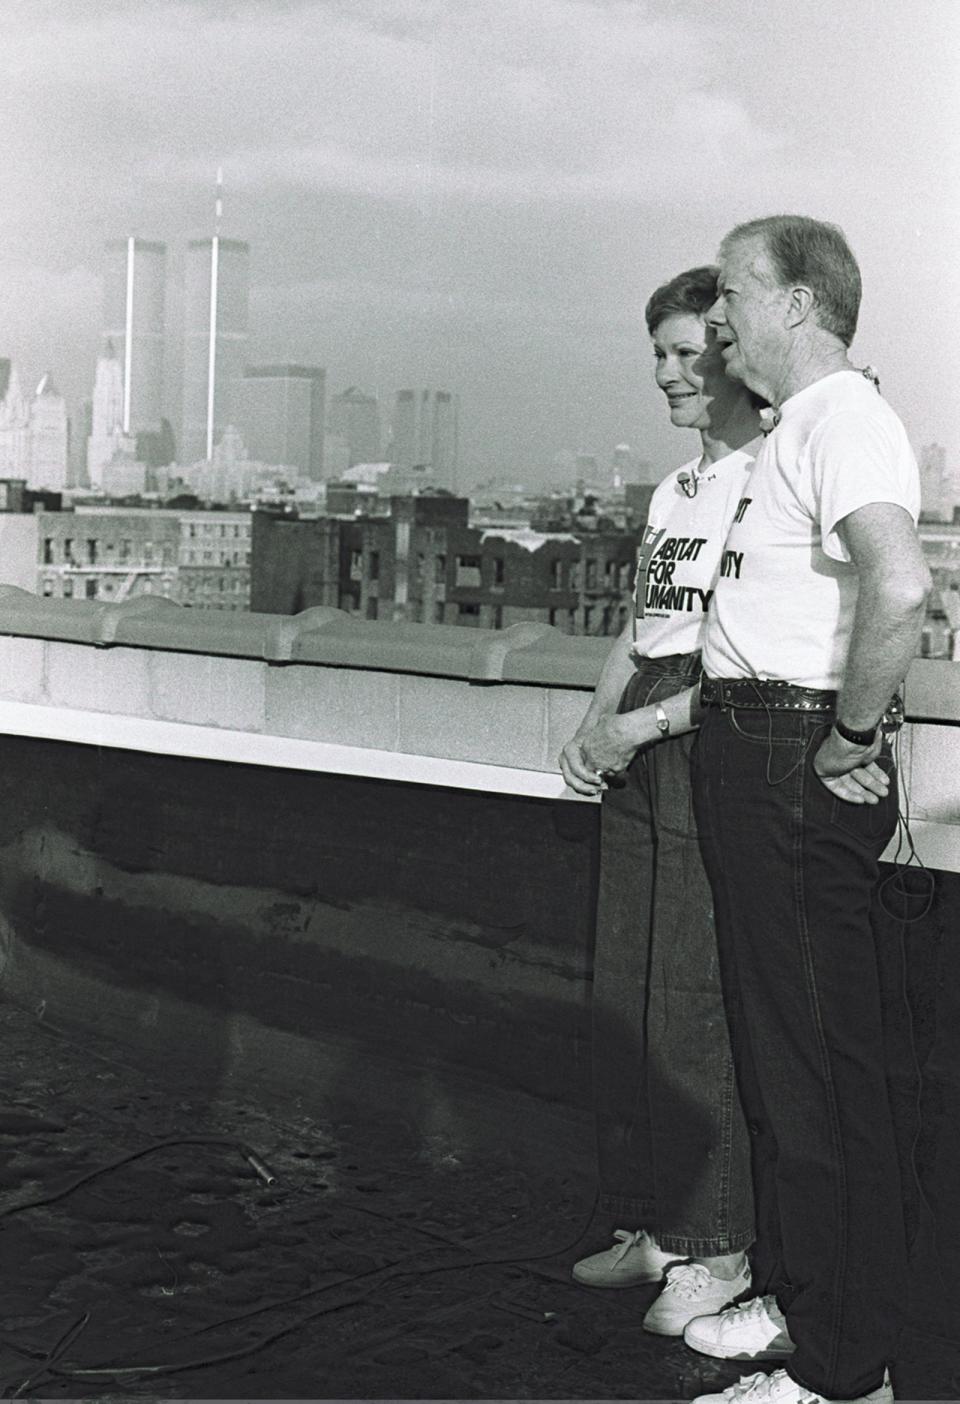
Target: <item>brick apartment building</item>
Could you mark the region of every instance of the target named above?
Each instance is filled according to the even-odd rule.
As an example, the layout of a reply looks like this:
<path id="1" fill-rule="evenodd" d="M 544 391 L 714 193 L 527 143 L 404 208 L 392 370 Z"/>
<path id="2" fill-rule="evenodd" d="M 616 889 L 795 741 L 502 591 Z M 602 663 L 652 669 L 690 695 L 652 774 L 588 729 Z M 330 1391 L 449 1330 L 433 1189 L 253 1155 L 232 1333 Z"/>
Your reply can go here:
<path id="1" fill-rule="evenodd" d="M 251 609 L 287 615 L 315 605 L 334 606 L 373 619 L 449 624 L 500 629 L 521 621 L 547 622 L 571 634 L 614 635 L 626 623 L 635 559 L 635 532 L 606 530 L 537 532 L 533 530 L 472 527 L 468 524 L 469 500 L 446 495 L 392 498 L 389 517 L 299 519 L 262 512 L 254 513 L 252 539 Z"/>
<path id="2" fill-rule="evenodd" d="M 251 513 L 247 512 L 190 511 L 109 507 L 81 508 L 74 511 L 42 511 L 37 514 L 37 592 L 45 596 L 115 602 L 140 594 L 158 594 L 188 606 L 236 611 L 249 609 Z"/>

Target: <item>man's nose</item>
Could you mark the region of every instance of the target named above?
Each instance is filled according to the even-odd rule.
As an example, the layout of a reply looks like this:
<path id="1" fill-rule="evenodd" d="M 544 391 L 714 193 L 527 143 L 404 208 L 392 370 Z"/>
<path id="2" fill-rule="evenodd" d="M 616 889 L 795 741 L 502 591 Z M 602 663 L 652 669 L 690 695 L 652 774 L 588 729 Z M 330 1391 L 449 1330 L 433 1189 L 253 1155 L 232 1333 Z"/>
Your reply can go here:
<path id="1" fill-rule="evenodd" d="M 715 327 L 723 325 L 726 323 L 723 295 L 719 295 L 716 299 L 705 315 L 705 320 L 708 325 Z"/>

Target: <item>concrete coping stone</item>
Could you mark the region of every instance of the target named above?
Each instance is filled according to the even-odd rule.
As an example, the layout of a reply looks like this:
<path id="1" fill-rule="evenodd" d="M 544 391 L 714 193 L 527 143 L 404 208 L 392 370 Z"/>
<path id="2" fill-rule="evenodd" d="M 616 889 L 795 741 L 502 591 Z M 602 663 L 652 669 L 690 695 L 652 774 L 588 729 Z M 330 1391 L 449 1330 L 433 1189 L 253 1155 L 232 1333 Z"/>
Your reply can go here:
<path id="1" fill-rule="evenodd" d="M 613 640 L 607 637 L 570 636 L 545 623 L 526 622 L 495 630 L 449 625 L 365 620 L 333 607 L 314 607 L 292 616 L 186 608 L 160 596 L 140 596 L 118 603 L 43 598 L 11 585 L 0 585 L 0 635 L 70 642 L 101 648 L 116 646 L 261 660 L 276 666 L 296 664 L 445 677 L 479 683 L 500 683 L 591 690 L 595 685 Z M 908 719 L 960 724 L 960 664 L 946 660 L 914 659 L 904 691 Z"/>

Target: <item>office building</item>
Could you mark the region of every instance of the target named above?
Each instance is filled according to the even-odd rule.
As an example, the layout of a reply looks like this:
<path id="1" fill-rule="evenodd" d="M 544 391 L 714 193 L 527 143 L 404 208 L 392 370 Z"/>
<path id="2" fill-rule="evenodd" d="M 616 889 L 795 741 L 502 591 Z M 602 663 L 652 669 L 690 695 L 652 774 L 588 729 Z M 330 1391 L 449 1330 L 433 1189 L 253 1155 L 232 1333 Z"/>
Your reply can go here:
<path id="1" fill-rule="evenodd" d="M 11 360 L 3 357 L 0 361 L 0 476 L 5 477 L 28 479 L 30 474 L 31 445 L 30 440 L 30 403 L 22 391 L 16 364 Z"/>
<path id="2" fill-rule="evenodd" d="M 103 354 L 97 359 L 91 414 L 91 427 L 87 442 L 86 467 L 89 486 L 104 490 L 104 470 L 118 456 L 128 456 L 134 451 L 135 439 L 124 430 L 124 393 L 123 366 L 111 341 L 107 340 Z"/>
<path id="3" fill-rule="evenodd" d="M 40 381 L 30 408 L 30 468 L 27 481 L 30 488 L 58 491 L 68 486 L 69 470 L 69 424 L 66 403 L 48 372 Z"/>
<path id="4" fill-rule="evenodd" d="M 330 399 L 327 426 L 329 435 L 343 441 L 346 447 L 346 468 L 362 463 L 372 463 L 380 460 L 382 447 L 379 408 L 377 398 L 366 394 L 356 387 L 351 387 Z"/>
<path id="5" fill-rule="evenodd" d="M 179 448 L 179 460 L 187 463 L 212 456 L 215 445 L 228 425 L 237 423 L 240 406 L 240 392 L 247 355 L 249 286 L 249 246 L 244 242 L 217 236 L 192 240 L 188 243 L 185 284 L 182 430 Z"/>
<path id="6" fill-rule="evenodd" d="M 325 370 L 296 364 L 247 368 L 242 382 L 238 422 L 246 448 L 251 458 L 261 463 L 281 465 L 294 469 L 300 477 L 316 481 L 322 481 L 324 468 Z"/>
<path id="7" fill-rule="evenodd" d="M 921 489 L 921 514 L 926 520 L 939 521 L 943 519 L 943 514 L 946 485 L 946 450 L 940 445 L 935 443 L 922 447 L 919 462 Z"/>
<path id="8" fill-rule="evenodd" d="M 458 450 L 459 408 L 457 397 L 446 391 L 425 389 L 420 391 L 406 389 L 397 391 L 389 457 L 402 475 L 415 474 L 422 480 L 422 485 L 454 491 L 456 487 Z"/>
<path id="9" fill-rule="evenodd" d="M 120 363 L 123 406 L 121 424 L 123 432 L 128 435 L 159 429 L 163 413 L 163 364 L 166 264 L 165 244 L 129 236 L 125 239 L 109 241 L 105 247 L 105 261 L 102 356 L 116 356 Z"/>

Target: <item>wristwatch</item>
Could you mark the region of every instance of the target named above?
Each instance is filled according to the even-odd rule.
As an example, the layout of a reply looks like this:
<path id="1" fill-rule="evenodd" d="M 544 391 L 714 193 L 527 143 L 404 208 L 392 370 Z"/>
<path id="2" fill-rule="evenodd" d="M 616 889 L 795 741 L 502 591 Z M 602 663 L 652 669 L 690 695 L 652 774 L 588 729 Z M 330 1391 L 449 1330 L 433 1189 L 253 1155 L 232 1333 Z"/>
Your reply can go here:
<path id="1" fill-rule="evenodd" d="M 658 704 L 655 709 L 656 725 L 661 734 L 665 739 L 670 733 L 670 721 L 662 706 Z"/>
<path id="2" fill-rule="evenodd" d="M 851 744 L 866 748 L 874 744 L 880 723 L 867 730 L 856 730 L 845 725 L 838 717 L 834 722 L 834 726 L 840 736 Z"/>

